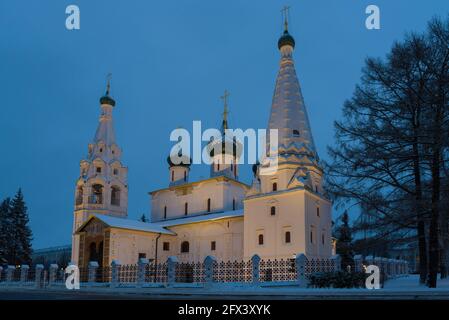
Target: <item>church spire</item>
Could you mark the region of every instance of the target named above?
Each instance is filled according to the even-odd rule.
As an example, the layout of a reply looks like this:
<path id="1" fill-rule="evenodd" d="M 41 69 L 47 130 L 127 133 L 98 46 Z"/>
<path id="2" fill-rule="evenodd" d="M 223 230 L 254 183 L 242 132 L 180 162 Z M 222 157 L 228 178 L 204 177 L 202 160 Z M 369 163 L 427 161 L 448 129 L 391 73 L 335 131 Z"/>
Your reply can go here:
<path id="1" fill-rule="evenodd" d="M 94 138 L 93 145 L 98 146 L 92 149 L 90 153 L 91 158 L 100 157 L 105 159 L 103 160 L 109 160 L 109 158 L 116 158 L 117 156 L 116 152 L 110 153 L 105 151 L 113 146 L 117 147 L 116 144 L 115 134 L 113 124 L 112 111 L 115 106 L 115 100 L 110 96 L 111 86 L 111 74 L 108 74 L 107 78 L 106 91 L 104 95 L 100 99 L 100 104 L 101 112 L 97 129 Z"/>
<path id="2" fill-rule="evenodd" d="M 295 41 L 288 31 L 288 6 L 282 10 L 284 18 L 284 31 L 278 42 L 278 47 L 281 53 L 280 68 L 278 73 L 273 97 L 269 123 L 269 129 L 278 129 L 278 143 L 280 149 L 289 150 L 293 143 L 298 149 L 305 148 L 309 154 L 315 156 L 316 152 L 311 130 L 300 86 L 295 69 L 292 55 L 295 45 Z"/>

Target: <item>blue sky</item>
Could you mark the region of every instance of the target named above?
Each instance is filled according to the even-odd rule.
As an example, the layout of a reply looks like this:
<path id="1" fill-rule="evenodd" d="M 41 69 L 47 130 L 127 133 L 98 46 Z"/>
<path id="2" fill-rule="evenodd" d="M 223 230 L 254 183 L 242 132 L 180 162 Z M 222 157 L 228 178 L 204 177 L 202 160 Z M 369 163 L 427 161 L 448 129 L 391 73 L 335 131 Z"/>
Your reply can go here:
<path id="1" fill-rule="evenodd" d="M 276 42 L 282 30 L 281 9 L 284 4 L 291 5 L 290 30 L 296 41 L 295 58 L 297 71 L 307 106 L 314 137 L 321 158 L 327 159 L 326 146 L 333 143 L 333 122 L 340 117 L 343 101 L 350 97 L 359 77 L 366 56 L 385 56 L 395 39 L 399 41 L 406 31 L 422 31 L 434 15 L 447 15 L 449 6 L 448 0 L 416 1 L 397 0 L 393 1 L 310 0 L 294 1 L 212 1 L 200 0 L 178 1 L 110 1 L 103 0 L 41 1 L 1 0 L 0 5 L 0 106 L 0 198 L 11 196 L 22 186 L 28 206 L 36 248 L 70 243 L 74 197 L 74 185 L 79 173 L 79 161 L 87 155 L 87 145 L 94 136 L 99 114 L 98 98 L 104 93 L 106 73 L 113 72 L 112 93 L 117 102 L 114 117 L 117 140 L 123 151 L 123 163 L 129 167 L 129 216 L 135 218 L 150 211 L 148 191 L 166 186 L 168 182 L 166 159 L 171 146 L 168 135 L 176 126 L 191 128 L 193 120 L 201 120 L 204 127 L 219 127 L 222 108 L 221 96 L 225 88 L 229 90 L 230 126 L 242 128 L 266 128 L 279 58 Z M 69 31 L 65 28 L 65 7 L 71 4 L 79 5 L 81 13 L 81 30 Z M 379 5 L 381 12 L 381 30 L 366 30 L 365 25 L 365 7 L 370 4 Z M 208 167 L 193 166 L 192 173 L 193 180 L 208 176 Z M 243 181 L 250 182 L 251 171 L 248 166 L 241 169 Z"/>

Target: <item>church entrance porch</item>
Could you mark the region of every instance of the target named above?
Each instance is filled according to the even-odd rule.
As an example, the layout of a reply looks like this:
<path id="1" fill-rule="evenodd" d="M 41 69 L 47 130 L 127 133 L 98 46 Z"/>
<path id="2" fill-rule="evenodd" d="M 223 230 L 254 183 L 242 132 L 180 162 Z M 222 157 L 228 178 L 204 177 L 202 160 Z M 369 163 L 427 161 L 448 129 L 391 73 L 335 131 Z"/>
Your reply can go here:
<path id="1" fill-rule="evenodd" d="M 110 266 L 109 257 L 109 248 L 110 234 L 109 227 L 101 221 L 97 219 L 91 219 L 78 233 L 80 236 L 80 241 L 78 265 L 80 272 L 80 278 L 87 280 L 89 262 L 93 261 L 98 263 L 97 273 L 96 277 L 97 281 L 108 281 L 109 277 L 109 274 L 103 266 Z"/>

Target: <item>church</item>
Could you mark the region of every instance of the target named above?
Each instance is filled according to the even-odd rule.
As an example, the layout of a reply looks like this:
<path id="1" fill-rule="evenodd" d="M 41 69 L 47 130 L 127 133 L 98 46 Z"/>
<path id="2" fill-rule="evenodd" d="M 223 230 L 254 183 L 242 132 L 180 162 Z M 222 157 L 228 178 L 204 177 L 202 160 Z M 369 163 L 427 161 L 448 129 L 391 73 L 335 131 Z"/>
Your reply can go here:
<path id="1" fill-rule="evenodd" d="M 146 258 L 156 263 L 166 261 L 169 256 L 176 256 L 180 262 L 201 262 L 208 256 L 213 256 L 219 261 L 248 260 L 256 253 L 263 259 L 289 259 L 302 252 L 308 257 L 329 258 L 334 250 L 331 235 L 331 202 L 326 196 L 322 186 L 323 172 L 315 146 L 307 113 L 294 65 L 293 54 L 296 40 L 289 34 L 286 18 L 283 33 L 279 39 L 280 65 L 273 94 L 268 129 L 278 129 L 277 170 L 269 174 L 260 174 L 266 164 L 264 160 L 253 166 L 254 177 L 250 186 L 239 180 L 238 152 L 239 146 L 236 141 L 216 140 L 209 144 L 230 144 L 231 148 L 225 148 L 219 153 L 209 152 L 212 160 L 209 178 L 190 182 L 191 161 L 187 156 L 177 164 L 167 157 L 167 188 L 150 191 L 151 212 L 150 223 L 128 219 L 128 199 L 127 168 L 121 161 L 122 150 L 116 143 L 112 116 L 116 103 L 111 96 L 109 83 L 105 94 L 100 100 L 101 112 L 98 127 L 93 140 L 88 146 L 88 157 L 80 162 L 80 174 L 76 183 L 72 243 L 72 261 L 80 267 L 86 267 L 89 261 L 97 261 L 100 266 L 109 266 L 114 259 L 123 264 L 136 264 L 139 258 Z M 225 100 L 222 130 L 228 129 L 227 105 Z"/>

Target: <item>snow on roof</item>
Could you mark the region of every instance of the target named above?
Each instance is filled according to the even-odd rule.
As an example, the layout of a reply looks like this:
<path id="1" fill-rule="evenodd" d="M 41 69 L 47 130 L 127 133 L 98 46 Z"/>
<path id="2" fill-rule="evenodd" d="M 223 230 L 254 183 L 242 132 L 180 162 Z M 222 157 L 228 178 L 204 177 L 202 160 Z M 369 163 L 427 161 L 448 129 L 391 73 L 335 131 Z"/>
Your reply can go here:
<path id="1" fill-rule="evenodd" d="M 240 210 L 228 211 L 216 213 L 201 214 L 201 215 L 187 217 L 183 218 L 179 218 L 154 222 L 151 224 L 163 227 L 167 227 L 186 224 L 203 222 L 229 218 L 243 217 L 243 209 Z"/>
<path id="2" fill-rule="evenodd" d="M 116 228 L 135 230 L 147 232 L 160 233 L 164 234 L 175 235 L 175 233 L 171 231 L 166 229 L 162 226 L 153 223 L 149 223 L 136 220 L 133 220 L 125 218 L 120 218 L 99 214 L 93 215 L 111 227 Z"/>

